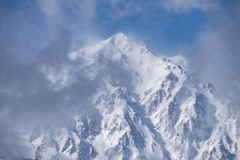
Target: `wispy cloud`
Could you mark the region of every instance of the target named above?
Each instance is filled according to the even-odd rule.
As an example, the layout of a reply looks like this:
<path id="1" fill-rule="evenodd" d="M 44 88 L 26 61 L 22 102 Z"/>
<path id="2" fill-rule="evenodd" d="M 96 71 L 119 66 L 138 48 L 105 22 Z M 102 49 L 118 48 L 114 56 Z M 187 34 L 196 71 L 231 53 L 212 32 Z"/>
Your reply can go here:
<path id="1" fill-rule="evenodd" d="M 42 12 L 46 20 L 46 22 L 48 29 L 48 34 L 50 39 L 52 40 L 58 38 L 59 32 L 62 32 L 64 29 L 72 33 L 70 34 L 77 35 L 81 35 L 82 37 L 85 36 L 90 33 L 94 30 L 93 21 L 96 18 L 97 12 L 96 8 L 98 3 L 94 0 L 80 0 L 82 1 L 74 0 L 69 1 L 59 0 L 55 0 L 51 1 L 45 0 L 39 0 L 37 1 L 39 6 L 40 12 Z"/>
<path id="2" fill-rule="evenodd" d="M 198 38 L 195 45 L 191 50 L 192 55 L 186 55 L 190 58 L 192 58 L 192 63 L 190 69 L 194 76 L 214 83 L 215 84 L 219 94 L 223 98 L 228 98 L 234 101 L 239 103 L 240 89 L 239 85 L 240 79 L 240 73 L 239 75 L 240 66 L 240 20 L 238 15 L 240 14 L 239 8 L 240 4 L 238 1 L 231 6 L 232 13 L 229 13 L 227 9 L 223 9 L 220 11 L 212 15 L 209 22 L 205 26 L 204 30 L 198 33 Z"/>
<path id="3" fill-rule="evenodd" d="M 136 14 L 144 10 L 145 6 L 143 5 L 149 5 L 149 3 L 139 3 L 135 1 L 132 0 L 128 1 L 123 1 L 115 0 L 111 1 L 107 0 L 105 1 L 105 5 L 107 5 L 110 7 L 106 9 L 105 7 L 103 8 L 99 7 L 100 11 L 105 13 L 108 17 L 114 20 L 117 20 L 122 17 L 131 15 Z"/>
<path id="4" fill-rule="evenodd" d="M 213 0 L 160 0 L 160 5 L 168 11 L 173 11 L 177 13 L 187 12 L 192 10 L 194 9 L 203 10 L 201 11 L 206 11 L 220 8 L 217 2 Z"/>

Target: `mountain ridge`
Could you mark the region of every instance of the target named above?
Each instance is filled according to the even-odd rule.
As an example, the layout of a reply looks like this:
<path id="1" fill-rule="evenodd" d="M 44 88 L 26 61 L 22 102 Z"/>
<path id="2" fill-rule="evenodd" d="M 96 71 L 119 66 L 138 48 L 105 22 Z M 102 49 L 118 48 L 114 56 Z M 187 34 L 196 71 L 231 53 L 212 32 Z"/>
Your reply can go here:
<path id="1" fill-rule="evenodd" d="M 61 123 L 58 125 L 49 123 L 48 125 L 38 125 L 33 131 L 29 141 L 32 151 L 36 160 L 43 159 L 84 159 L 88 160 L 93 159 L 134 159 L 138 160 L 143 159 L 160 160 L 200 159 L 204 160 L 211 159 L 235 159 L 240 158 L 240 153 L 238 150 L 240 144 L 238 139 L 239 135 L 240 122 L 236 119 L 226 116 L 228 109 L 227 104 L 221 103 L 217 96 L 217 92 L 212 84 L 197 81 L 190 74 L 178 61 L 186 61 L 182 56 L 177 56 L 173 58 L 169 58 L 158 56 L 145 47 L 132 42 L 124 34 L 120 33 L 100 43 L 68 54 L 68 58 L 79 66 L 71 66 L 72 70 L 66 73 L 66 75 L 80 74 L 86 77 L 90 83 L 96 83 L 98 87 L 92 96 L 88 97 L 90 105 L 99 111 L 85 115 L 76 113 L 67 115 L 72 118 L 75 124 L 76 129 L 71 129 Z M 50 72 L 44 72 L 44 76 L 53 84 L 58 82 L 52 80 L 49 75 Z M 68 85 L 57 88 L 62 89 Z M 76 80 L 71 83 L 78 83 Z"/>

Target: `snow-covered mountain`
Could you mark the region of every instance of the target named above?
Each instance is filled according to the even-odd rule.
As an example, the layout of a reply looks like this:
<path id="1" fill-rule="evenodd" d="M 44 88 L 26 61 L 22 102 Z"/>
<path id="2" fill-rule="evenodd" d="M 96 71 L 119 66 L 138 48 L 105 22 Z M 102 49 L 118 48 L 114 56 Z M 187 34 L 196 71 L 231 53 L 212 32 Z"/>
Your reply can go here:
<path id="1" fill-rule="evenodd" d="M 68 79 L 69 83 L 65 83 L 67 77 L 72 74 L 82 74 L 88 79 L 89 83 L 96 83 L 97 88 L 93 95 L 87 100 L 91 102 L 91 107 L 97 110 L 92 113 L 85 114 L 68 112 L 68 114 L 74 121 L 74 127 L 70 127 L 63 123 L 58 123 L 40 124 L 36 126 L 31 135 L 29 142 L 35 155 L 35 160 L 59 160 L 67 159 L 88 160 L 102 160 L 106 159 L 113 160 L 125 160 L 130 159 L 143 160 L 209 160 L 240 159 L 240 120 L 230 113 L 229 108 L 230 102 L 223 102 L 218 99 L 217 92 L 212 84 L 196 80 L 190 74 L 184 67 L 185 59 L 181 56 L 167 58 L 157 55 L 144 46 L 141 46 L 131 41 L 124 35 L 120 33 L 98 44 L 68 54 L 68 58 L 76 65 L 67 70 L 61 71 L 64 76 L 56 78 L 56 74 L 51 74 L 54 72 L 43 72 L 47 79 L 53 84 L 58 83 L 56 90 L 60 89 L 77 82 L 77 79 Z"/>

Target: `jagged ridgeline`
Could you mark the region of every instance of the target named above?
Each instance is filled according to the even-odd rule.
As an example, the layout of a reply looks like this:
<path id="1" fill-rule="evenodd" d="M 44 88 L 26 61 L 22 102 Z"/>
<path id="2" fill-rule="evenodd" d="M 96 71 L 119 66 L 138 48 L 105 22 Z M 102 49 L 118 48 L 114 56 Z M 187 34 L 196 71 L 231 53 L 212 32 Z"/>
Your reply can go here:
<path id="1" fill-rule="evenodd" d="M 209 160 L 240 159 L 240 121 L 232 116 L 228 114 L 228 104 L 220 103 L 213 85 L 210 83 L 201 82 L 194 79 L 182 64 L 185 60 L 182 56 L 178 56 L 170 58 L 165 58 L 152 52 L 147 48 L 130 41 L 124 34 L 118 34 L 98 44 L 68 54 L 68 58 L 76 64 L 78 69 L 73 71 L 77 74 L 82 74 L 88 79 L 89 83 L 97 83 L 98 88 L 93 96 L 89 97 L 90 105 L 98 111 L 93 114 L 68 114 L 72 111 L 65 111 L 73 120 L 75 127 L 70 127 L 63 123 L 57 123 L 41 124 L 37 125 L 33 131 L 29 140 L 36 160 L 44 159 L 61 160 L 69 159 L 86 160 L 102 160 L 106 159 L 113 160 L 191 160 Z M 79 83 L 75 81 L 71 83 Z M 60 87 L 67 87 L 63 85 Z"/>

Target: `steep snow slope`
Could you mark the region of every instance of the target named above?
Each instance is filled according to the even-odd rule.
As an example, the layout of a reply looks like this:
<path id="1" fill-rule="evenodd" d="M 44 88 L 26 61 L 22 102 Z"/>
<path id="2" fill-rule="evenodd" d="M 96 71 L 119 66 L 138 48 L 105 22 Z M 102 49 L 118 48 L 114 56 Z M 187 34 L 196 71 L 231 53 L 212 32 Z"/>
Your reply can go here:
<path id="1" fill-rule="evenodd" d="M 186 63 L 182 56 L 170 58 L 159 57 L 144 46 L 140 46 L 132 42 L 124 35 L 120 33 L 94 46 L 89 47 L 68 54 L 70 60 L 78 64 L 78 69 L 74 70 L 74 74 L 83 74 L 92 83 L 97 83 L 97 91 L 90 99 L 92 107 L 97 109 L 98 113 L 85 115 L 81 114 L 70 115 L 75 122 L 75 128 L 69 127 L 61 123 L 51 123 L 48 125 L 38 125 L 33 131 L 29 141 L 35 153 L 35 159 L 110 159 L 118 160 L 127 159 L 147 159 L 151 160 L 158 159 L 174 159 L 178 160 L 195 159 L 240 159 L 239 147 L 240 125 L 239 119 L 229 114 L 228 109 L 228 104 L 223 104 L 218 100 L 216 92 L 212 84 L 197 81 L 185 70 L 181 64 Z M 50 72 L 45 72 L 48 80 L 54 83 L 52 75 L 49 75 Z"/>

